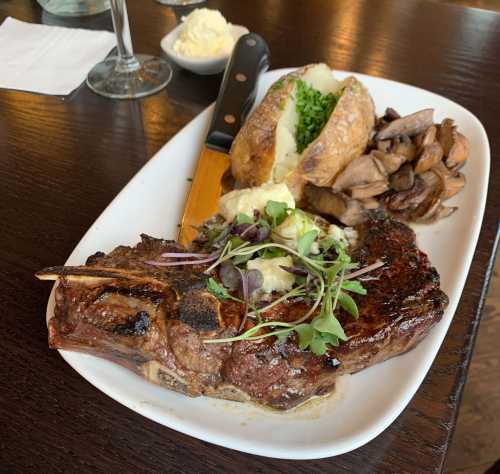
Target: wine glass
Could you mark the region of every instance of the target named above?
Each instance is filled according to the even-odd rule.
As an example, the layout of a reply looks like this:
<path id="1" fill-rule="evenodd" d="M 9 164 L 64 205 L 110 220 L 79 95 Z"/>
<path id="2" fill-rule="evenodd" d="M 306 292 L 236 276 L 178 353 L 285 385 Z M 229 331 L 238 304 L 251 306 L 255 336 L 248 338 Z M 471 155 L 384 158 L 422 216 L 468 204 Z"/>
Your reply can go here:
<path id="1" fill-rule="evenodd" d="M 114 29 L 117 39 L 117 47 L 118 55 L 109 57 L 102 62 L 97 64 L 89 73 L 86 81 L 91 90 L 105 97 L 121 99 L 139 98 L 156 93 L 167 85 L 172 76 L 172 70 L 168 62 L 163 59 L 153 56 L 140 54 L 134 55 L 132 45 L 128 17 L 125 0 L 110 0 L 111 10 Z"/>

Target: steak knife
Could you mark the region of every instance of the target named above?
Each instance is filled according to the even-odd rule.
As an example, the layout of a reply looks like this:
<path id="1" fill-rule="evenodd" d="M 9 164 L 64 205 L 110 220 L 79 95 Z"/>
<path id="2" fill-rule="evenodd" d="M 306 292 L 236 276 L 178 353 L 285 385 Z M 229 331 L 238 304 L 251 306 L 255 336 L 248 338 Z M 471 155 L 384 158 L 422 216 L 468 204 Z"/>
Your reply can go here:
<path id="1" fill-rule="evenodd" d="M 255 100 L 259 75 L 269 67 L 269 49 L 263 38 L 253 32 L 241 37 L 236 44 L 224 74 L 211 123 L 205 142 L 199 156 L 191 187 L 188 195 L 180 225 L 178 240 L 181 244 L 187 245 L 198 234 L 197 227 L 218 210 L 218 200 L 221 194 L 221 180 L 230 163 L 229 152 L 233 141 Z"/>

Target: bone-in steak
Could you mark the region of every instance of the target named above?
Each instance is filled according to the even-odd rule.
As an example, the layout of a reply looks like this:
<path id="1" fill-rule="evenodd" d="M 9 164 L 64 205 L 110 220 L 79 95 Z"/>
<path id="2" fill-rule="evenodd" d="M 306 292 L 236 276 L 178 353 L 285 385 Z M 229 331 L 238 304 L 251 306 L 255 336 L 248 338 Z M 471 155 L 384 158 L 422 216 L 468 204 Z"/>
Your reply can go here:
<path id="1" fill-rule="evenodd" d="M 381 259 L 386 265 L 365 276 L 363 283 L 369 294 L 356 298 L 360 317 L 356 320 L 341 311 L 339 317 L 349 340 L 320 357 L 298 348 L 296 336 L 289 336 L 283 343 L 272 337 L 255 341 L 240 341 L 232 343 L 204 344 L 202 339 L 236 336 L 243 314 L 243 305 L 233 301 L 220 301 L 207 291 L 203 265 L 157 268 L 145 263 L 165 252 L 183 251 L 175 242 L 143 236 L 137 247 L 119 247 L 107 255 L 100 252 L 90 257 L 84 267 L 50 267 L 38 273 L 40 279 L 59 279 L 54 317 L 49 321 L 49 343 L 52 348 L 81 351 L 109 359 L 134 371 L 151 381 L 191 396 L 203 395 L 242 401 L 252 401 L 278 409 L 289 409 L 316 395 L 326 394 L 334 389 L 335 381 L 340 374 L 351 373 L 405 352 L 415 346 L 441 318 L 448 299 L 439 286 L 439 276 L 424 253 L 417 248 L 413 231 L 404 224 L 388 219 L 372 219 L 358 227 L 359 239 L 351 258 L 365 266 Z M 292 321 L 304 314 L 309 307 L 303 302 L 277 304 L 264 315 L 265 319 Z"/>

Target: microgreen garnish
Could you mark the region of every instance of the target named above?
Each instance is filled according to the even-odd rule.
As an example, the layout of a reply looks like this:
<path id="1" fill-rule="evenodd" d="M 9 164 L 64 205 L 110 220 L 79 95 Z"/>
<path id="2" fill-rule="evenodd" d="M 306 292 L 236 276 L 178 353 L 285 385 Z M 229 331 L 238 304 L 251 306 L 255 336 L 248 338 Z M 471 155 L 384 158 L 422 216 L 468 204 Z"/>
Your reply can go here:
<path id="1" fill-rule="evenodd" d="M 268 201 L 265 210 L 266 215 L 272 219 L 272 227 L 276 227 L 284 221 L 287 216 L 287 212 L 288 206 L 286 203 L 273 201 Z"/>
<path id="2" fill-rule="evenodd" d="M 269 247 L 271 248 L 266 248 L 259 251 L 259 257 L 266 259 L 268 259 L 285 256 L 286 254 L 285 250 L 284 250 L 280 248 L 275 248 Z"/>
<path id="3" fill-rule="evenodd" d="M 234 300 L 244 305 L 239 329 L 240 333 L 233 337 L 203 340 L 206 344 L 242 341 L 256 341 L 270 337 L 276 337 L 280 343 L 293 336 L 302 350 L 309 350 L 316 355 L 323 355 L 329 348 L 337 346 L 348 338 L 338 318 L 339 309 L 356 319 L 360 316 L 355 298 L 366 294 L 366 290 L 356 278 L 380 267 L 385 263 L 378 261 L 362 268 L 350 259 L 341 228 L 339 237 L 326 233 L 325 226 L 300 209 L 290 209 L 285 202 L 268 201 L 263 212 L 256 211 L 252 214 L 238 213 L 230 224 L 216 219 L 205 226 L 201 241 L 203 245 L 196 247 L 195 253 L 163 253 L 159 260 L 146 262 L 161 267 L 200 264 L 209 265 L 204 272 L 207 276 L 207 291 L 220 300 Z M 287 264 L 275 262 L 280 269 L 292 275 L 293 286 L 286 292 L 271 294 L 269 300 L 262 298 L 268 271 L 247 268 L 247 261 L 255 258 L 272 259 L 277 257 L 287 257 Z M 293 303 L 303 301 L 307 308 L 302 315 L 293 321 L 271 320 L 272 309 L 281 304 Z M 253 327 L 244 331 L 250 318 Z M 265 268 L 272 268 L 273 263 L 269 262 Z"/>
<path id="4" fill-rule="evenodd" d="M 221 260 L 229 259 L 244 255 L 253 254 L 269 248 L 275 248 L 280 249 L 296 257 L 313 278 L 313 289 L 306 291 L 305 282 L 299 285 L 266 306 L 247 315 L 249 316 L 262 315 L 276 305 L 297 297 L 314 296 L 314 302 L 308 311 L 301 317 L 293 322 L 271 321 L 261 321 L 250 329 L 235 337 L 203 340 L 207 343 L 214 343 L 233 342 L 243 340 L 253 341 L 276 335 L 281 342 L 294 331 L 297 335 L 299 347 L 304 350 L 309 349 L 316 355 L 324 355 L 329 346 L 338 346 L 339 341 L 346 341 L 347 337 L 336 315 L 337 304 L 355 318 L 359 317 L 355 300 L 346 291 L 350 291 L 359 294 L 367 293 L 360 282 L 346 279 L 346 271 L 356 266 L 352 262 L 342 243 L 336 241 L 329 246 L 335 248 L 336 256 L 334 260 L 319 262 L 308 256 L 308 250 L 318 235 L 318 231 L 308 231 L 313 233 L 304 240 L 303 247 L 296 250 L 281 244 L 267 243 L 239 248 L 230 249 L 221 256 Z M 271 331 L 259 333 L 268 327 Z"/>
<path id="5" fill-rule="evenodd" d="M 303 235 L 298 241 L 297 245 L 300 256 L 308 255 L 310 253 L 312 245 L 315 241 L 319 234 L 318 230 L 310 230 Z"/>
<path id="6" fill-rule="evenodd" d="M 343 309 L 350 314 L 356 319 L 357 319 L 359 315 L 357 306 L 353 298 L 348 294 L 342 291 L 340 291 L 338 297 L 338 301 Z"/>
<path id="7" fill-rule="evenodd" d="M 342 285 L 342 290 L 350 291 L 351 292 L 362 295 L 366 295 L 367 293 L 366 289 L 362 286 L 360 282 L 355 280 L 345 280 Z"/>
<path id="8" fill-rule="evenodd" d="M 249 215 L 242 213 L 238 213 L 235 218 L 234 222 L 236 225 L 245 224 L 252 224 L 255 222 L 254 221 Z"/>
<path id="9" fill-rule="evenodd" d="M 219 284 L 211 277 L 207 281 L 207 290 L 213 295 L 217 298 L 221 300 L 225 300 L 230 299 L 238 302 L 242 302 L 242 300 L 238 298 L 234 297 L 230 294 L 228 292 L 223 286 Z"/>
<path id="10" fill-rule="evenodd" d="M 334 246 L 335 242 L 335 240 L 333 237 L 329 236 L 328 236 L 320 240 L 319 245 L 320 249 L 326 252 L 327 251 Z"/>

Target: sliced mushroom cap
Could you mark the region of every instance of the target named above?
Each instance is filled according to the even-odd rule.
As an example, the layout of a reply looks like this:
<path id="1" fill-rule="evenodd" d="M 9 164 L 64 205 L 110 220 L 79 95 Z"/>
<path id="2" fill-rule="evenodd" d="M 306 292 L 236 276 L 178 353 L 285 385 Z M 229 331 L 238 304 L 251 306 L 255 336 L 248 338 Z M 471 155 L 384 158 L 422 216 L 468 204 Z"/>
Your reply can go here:
<path id="1" fill-rule="evenodd" d="M 385 203 L 388 210 L 393 211 L 409 211 L 416 209 L 428 196 L 432 192 L 432 187 L 428 186 L 422 178 L 417 176 L 412 188 L 408 190 L 395 193 L 390 195 L 385 199 Z"/>
<path id="2" fill-rule="evenodd" d="M 363 221 L 366 217 L 365 211 L 360 201 L 351 198 L 344 193 L 338 192 L 326 187 L 318 187 L 311 184 L 307 184 L 304 191 L 309 206 L 313 211 L 318 213 L 332 216 L 336 218 L 345 225 L 355 225 Z"/>
<path id="3" fill-rule="evenodd" d="M 412 188 L 414 184 L 415 178 L 413 169 L 412 164 L 406 163 L 395 173 L 391 175 L 390 180 L 390 187 L 394 190 L 398 192 L 402 191 L 406 191 Z"/>
<path id="4" fill-rule="evenodd" d="M 444 188 L 442 180 L 437 174 L 432 171 L 428 171 L 416 177 L 414 186 L 410 190 L 397 193 L 391 196 L 386 201 L 388 209 L 394 217 L 413 222 L 431 222 L 441 213 L 442 203 L 442 197 L 444 192 Z"/>
<path id="5" fill-rule="evenodd" d="M 424 183 L 430 188 L 440 194 L 444 193 L 444 185 L 443 181 L 439 175 L 432 170 L 428 170 L 420 175 Z"/>
<path id="6" fill-rule="evenodd" d="M 386 108 L 384 119 L 388 121 L 389 122 L 400 118 L 401 117 L 399 113 L 394 109 L 390 107 L 388 108 Z"/>
<path id="7" fill-rule="evenodd" d="M 437 141 L 428 145 L 424 146 L 421 153 L 415 166 L 415 173 L 419 174 L 423 173 L 428 170 L 435 165 L 440 162 L 443 156 L 443 151 L 441 146 Z"/>
<path id="8" fill-rule="evenodd" d="M 445 118 L 440 125 L 438 129 L 437 138 L 443 149 L 444 155 L 447 157 L 454 143 L 456 136 L 456 128 L 453 120 L 449 118 Z"/>
<path id="9" fill-rule="evenodd" d="M 362 199 L 361 202 L 364 208 L 368 210 L 371 210 L 376 209 L 380 207 L 380 201 L 372 197 L 370 198 Z"/>
<path id="10" fill-rule="evenodd" d="M 433 221 L 448 217 L 449 216 L 455 212 L 459 208 L 455 206 L 454 207 L 450 207 L 441 205 L 434 217 Z"/>
<path id="11" fill-rule="evenodd" d="M 407 161 L 411 161 L 415 158 L 416 154 L 416 146 L 407 135 L 402 135 L 396 142 L 396 138 L 391 150 L 391 152 L 397 155 L 404 156 Z"/>
<path id="12" fill-rule="evenodd" d="M 387 181 L 387 173 L 382 165 L 371 155 L 364 155 L 355 159 L 338 175 L 333 184 L 332 188 L 339 191 L 348 189 L 357 186 L 379 181 Z"/>
<path id="13" fill-rule="evenodd" d="M 425 213 L 419 217 L 415 217 L 415 222 L 421 223 L 430 224 L 439 220 L 447 217 L 454 213 L 459 207 L 451 207 L 445 206 L 441 203 L 440 199 L 434 199 L 431 204 L 427 209 Z"/>
<path id="14" fill-rule="evenodd" d="M 413 136 L 426 130 L 433 125 L 433 117 L 434 109 L 425 109 L 392 121 L 386 125 L 377 133 L 376 138 L 378 140 L 384 140 L 403 135 Z"/>
<path id="15" fill-rule="evenodd" d="M 413 214 L 412 219 L 416 222 L 429 223 L 435 221 L 438 214 L 443 206 L 442 205 L 442 200 L 445 190 L 444 183 L 440 176 L 430 169 L 421 175 L 421 177 L 430 191 L 427 197 L 419 206 Z"/>
<path id="16" fill-rule="evenodd" d="M 378 141 L 376 145 L 378 150 L 385 153 L 388 153 L 392 145 L 392 144 L 391 140 L 380 140 L 382 141 Z"/>
<path id="17" fill-rule="evenodd" d="M 413 138 L 413 141 L 415 145 L 417 150 L 421 150 L 425 134 L 423 131 L 422 133 L 420 133 Z"/>
<path id="18" fill-rule="evenodd" d="M 366 184 L 354 186 L 348 189 L 348 193 L 352 198 L 357 199 L 364 199 L 373 197 L 383 193 L 389 189 L 389 186 L 387 180 L 382 180 Z"/>
<path id="19" fill-rule="evenodd" d="M 435 216 L 439 210 L 442 206 L 440 197 L 434 194 L 428 201 L 421 204 L 413 216 L 413 221 L 421 223 L 427 223 L 434 220 Z"/>
<path id="20" fill-rule="evenodd" d="M 467 138 L 461 133 L 457 132 L 454 142 L 446 158 L 445 163 L 448 168 L 452 168 L 457 171 L 464 164 L 468 157 L 469 149 L 469 143 Z"/>
<path id="21" fill-rule="evenodd" d="M 431 126 L 424 132 L 422 141 L 421 146 L 424 147 L 433 143 L 436 141 L 437 129 L 435 126 Z"/>
<path id="22" fill-rule="evenodd" d="M 443 198 L 443 200 L 449 199 L 455 195 L 463 189 L 465 185 L 466 181 L 465 176 L 460 172 L 455 175 L 451 175 L 445 179 L 445 192 Z"/>
<path id="23" fill-rule="evenodd" d="M 380 151 L 376 150 L 372 150 L 371 154 L 383 167 L 388 175 L 392 174 L 397 171 L 406 160 L 406 157 L 402 155 L 391 153 L 384 153 Z"/>
<path id="24" fill-rule="evenodd" d="M 465 185 L 465 177 L 461 172 L 455 173 L 449 170 L 442 162 L 437 163 L 434 167 L 430 169 L 441 178 L 444 188 L 444 192 L 442 198 L 444 200 L 448 199 L 457 194 Z"/>

